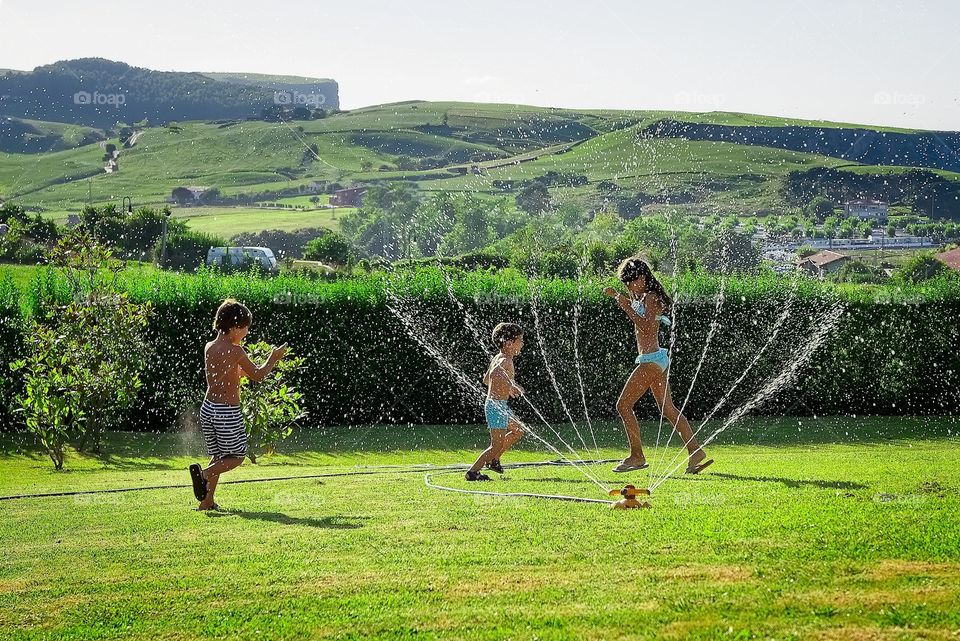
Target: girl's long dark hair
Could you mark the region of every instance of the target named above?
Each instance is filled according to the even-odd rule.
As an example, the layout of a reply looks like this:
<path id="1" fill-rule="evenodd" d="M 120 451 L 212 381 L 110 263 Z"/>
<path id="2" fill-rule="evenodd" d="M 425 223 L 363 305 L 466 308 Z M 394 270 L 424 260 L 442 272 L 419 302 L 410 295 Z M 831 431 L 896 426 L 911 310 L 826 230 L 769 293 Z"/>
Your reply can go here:
<path id="1" fill-rule="evenodd" d="M 644 281 L 644 289 L 648 292 L 654 293 L 660 300 L 666 311 L 672 307 L 672 300 L 662 285 L 653 273 L 648 263 L 640 257 L 634 256 L 623 261 L 619 267 L 617 273 L 619 280 L 625 284 L 641 279 Z"/>

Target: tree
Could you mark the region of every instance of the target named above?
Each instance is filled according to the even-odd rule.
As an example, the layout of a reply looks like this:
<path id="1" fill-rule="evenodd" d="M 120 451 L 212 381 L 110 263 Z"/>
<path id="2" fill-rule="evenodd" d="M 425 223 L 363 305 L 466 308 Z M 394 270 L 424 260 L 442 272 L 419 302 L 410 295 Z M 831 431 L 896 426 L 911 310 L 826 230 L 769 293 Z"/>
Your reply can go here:
<path id="1" fill-rule="evenodd" d="M 917 283 L 929 280 L 943 274 L 950 269 L 947 265 L 938 259 L 930 252 L 918 252 L 909 259 L 898 269 L 894 273 L 894 278 L 911 283 Z"/>
<path id="2" fill-rule="evenodd" d="M 207 205 L 212 204 L 216 202 L 221 198 L 221 194 L 218 188 L 215 187 L 204 191 L 201 193 L 200 198 L 201 203 Z"/>
<path id="3" fill-rule="evenodd" d="M 485 247 L 493 241 L 493 229 L 487 212 L 482 202 L 472 199 L 457 211 L 456 221 L 452 229 L 442 242 L 442 250 L 445 255 L 460 255 Z"/>
<path id="4" fill-rule="evenodd" d="M 818 222 L 823 222 L 827 217 L 832 215 L 834 210 L 834 202 L 823 196 L 818 196 L 809 202 L 805 209 L 808 216 L 812 217 Z"/>
<path id="5" fill-rule="evenodd" d="M 120 427 L 125 412 L 131 408 L 141 385 L 140 377 L 151 351 L 143 333 L 152 307 L 133 303 L 116 287 L 122 264 L 114 259 L 110 250 L 85 231 L 79 231 L 61 240 L 51 254 L 51 262 L 65 278 L 72 302 L 64 306 L 47 308 L 42 316 L 31 318 L 29 355 L 14 364 L 14 369 L 23 372 L 26 391 L 16 400 L 27 428 L 41 440 L 57 470 L 63 467 L 63 447 L 68 438 L 79 438 L 78 449 L 83 450 L 88 442 L 97 450 L 103 431 Z"/>
<path id="6" fill-rule="evenodd" d="M 704 260 L 704 265 L 707 269 L 718 273 L 741 272 L 747 272 L 755 270 L 760 265 L 760 251 L 753 243 L 751 238 L 734 230 L 721 230 L 712 237 L 707 243 Z"/>
<path id="7" fill-rule="evenodd" d="M 182 205 L 192 202 L 194 199 L 194 195 L 191 190 L 181 186 L 177 186 L 172 190 L 171 197 L 177 204 Z"/>
<path id="8" fill-rule="evenodd" d="M 518 208 L 530 214 L 537 215 L 553 210 L 553 204 L 547 187 L 539 182 L 533 182 L 522 188 L 516 197 L 516 204 Z"/>
<path id="9" fill-rule="evenodd" d="M 354 260 L 355 254 L 352 244 L 345 236 L 335 232 L 329 232 L 308 242 L 304 247 L 303 253 L 304 259 L 332 263 L 338 265 L 348 265 Z"/>

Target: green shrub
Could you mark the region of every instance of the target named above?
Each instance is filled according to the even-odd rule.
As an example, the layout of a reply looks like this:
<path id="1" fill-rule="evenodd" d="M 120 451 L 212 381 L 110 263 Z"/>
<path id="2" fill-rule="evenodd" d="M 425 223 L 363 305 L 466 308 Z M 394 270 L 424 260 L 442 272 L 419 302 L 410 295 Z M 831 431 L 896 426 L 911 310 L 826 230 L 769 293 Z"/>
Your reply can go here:
<path id="1" fill-rule="evenodd" d="M 515 270 L 442 274 L 436 267 L 420 266 L 390 274 L 378 273 L 330 282 L 283 275 L 271 279 L 245 276 L 219 276 L 205 269 L 192 276 L 158 271 L 122 281 L 131 301 L 154 303 L 146 334 L 155 355 L 127 423 L 140 429 L 169 429 L 204 388 L 202 354 L 215 308 L 224 297 L 233 296 L 249 304 L 255 316 L 250 341 L 289 342 L 305 360 L 302 367 L 290 373 L 290 384 L 303 394 L 302 404 L 312 424 L 340 425 L 379 422 L 481 422 L 479 403 L 413 338 L 391 309 L 401 312 L 428 344 L 435 345 L 468 377 L 478 381 L 488 362 L 481 345 L 498 321 L 518 321 L 534 338 L 533 295 L 545 348 L 568 405 L 581 394 L 571 356 L 573 308 L 577 305 L 579 351 L 590 417 L 615 418 L 614 403 L 636 355 L 632 329 L 620 310 L 599 293 L 613 278 L 578 281 L 544 278 L 532 282 Z M 762 357 L 731 396 L 720 415 L 743 404 L 796 357 L 832 304 L 844 305 L 845 315 L 795 381 L 756 409 L 763 413 L 940 413 L 960 408 L 960 323 L 960 285 L 948 275 L 918 284 L 851 285 L 768 275 L 728 277 L 719 322 L 686 410 L 691 417 L 703 417 L 762 350 Z M 693 273 L 663 281 L 669 292 L 676 288 L 675 346 L 670 385 L 686 394 L 712 324 L 720 279 Z M 543 364 L 538 340 L 530 340 L 517 362 L 518 378 L 550 421 L 567 420 Z M 26 296 L 27 309 L 40 309 L 67 294 L 58 277 L 40 274 Z M 787 310 L 778 338 L 766 346 L 773 324 Z M 639 408 L 649 416 L 659 415 L 651 402 Z M 448 295 L 448 278 L 456 301 Z"/>
<path id="2" fill-rule="evenodd" d="M 349 240 L 342 235 L 334 232 L 328 232 L 308 242 L 304 247 L 303 255 L 305 259 L 330 263 L 343 266 L 348 265 L 354 260 L 354 249 Z"/>
<path id="3" fill-rule="evenodd" d="M 307 416 L 300 405 L 304 396 L 290 384 L 289 379 L 291 373 L 302 367 L 304 361 L 288 352 L 287 356 L 277 364 L 270 376 L 258 383 L 252 383 L 245 377 L 241 379 L 241 403 L 245 426 L 248 434 L 248 457 L 255 464 L 259 454 L 271 455 L 279 443 L 290 436 L 297 421 Z M 272 350 L 272 346 L 263 341 L 245 346 L 253 362 L 261 363 L 267 360 Z"/>
<path id="4" fill-rule="evenodd" d="M 224 239 L 216 235 L 188 230 L 168 237 L 166 244 L 166 258 L 162 261 L 161 268 L 185 271 L 194 271 L 205 265 L 207 254 L 210 247 L 222 247 L 230 244 Z M 162 245 L 159 241 L 154 249 L 155 260 L 159 263 L 161 262 Z"/>
<path id="5" fill-rule="evenodd" d="M 22 377 L 23 391 L 16 396 L 14 413 L 29 433 L 36 437 L 53 463 L 56 470 L 63 469 L 65 445 L 70 438 L 83 434 L 88 418 L 82 411 L 84 391 L 93 383 L 94 372 L 83 365 L 83 359 L 90 356 L 89 344 L 78 340 L 76 335 L 63 335 L 57 329 L 37 324 L 31 328 L 27 340 L 27 356 L 10 364 L 12 371 Z"/>
<path id="6" fill-rule="evenodd" d="M 912 256 L 906 261 L 894 273 L 894 277 L 900 280 L 910 283 L 920 283 L 937 277 L 947 272 L 949 268 L 947 265 L 938 259 L 930 252 L 918 252 Z"/>

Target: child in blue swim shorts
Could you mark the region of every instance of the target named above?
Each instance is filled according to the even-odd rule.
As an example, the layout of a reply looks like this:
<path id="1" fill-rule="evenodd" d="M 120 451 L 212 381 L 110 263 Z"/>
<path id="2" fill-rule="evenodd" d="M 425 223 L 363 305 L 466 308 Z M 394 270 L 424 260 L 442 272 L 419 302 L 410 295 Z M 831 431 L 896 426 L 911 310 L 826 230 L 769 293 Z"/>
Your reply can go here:
<path id="1" fill-rule="evenodd" d="M 501 456 L 515 444 L 523 435 L 521 424 L 509 407 L 508 400 L 524 393 L 523 389 L 514 380 L 515 373 L 513 360 L 515 356 L 519 355 L 523 347 L 523 332 L 519 325 L 512 323 L 499 323 L 493 331 L 492 339 L 499 351 L 492 359 L 483 381 L 488 387 L 488 394 L 485 403 L 485 414 L 491 438 L 490 446 L 480 455 L 465 476 L 467 481 L 490 481 L 490 477 L 480 471 L 485 467 L 502 474 L 503 468 L 500 462 Z"/>

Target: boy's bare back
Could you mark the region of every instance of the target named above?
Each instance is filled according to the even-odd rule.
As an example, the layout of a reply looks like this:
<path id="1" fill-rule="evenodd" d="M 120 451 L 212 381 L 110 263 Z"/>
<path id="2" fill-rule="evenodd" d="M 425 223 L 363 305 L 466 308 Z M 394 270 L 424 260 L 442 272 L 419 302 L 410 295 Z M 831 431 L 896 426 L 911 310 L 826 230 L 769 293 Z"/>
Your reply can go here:
<path id="1" fill-rule="evenodd" d="M 207 386 L 206 399 L 212 402 L 233 405 L 240 405 L 239 388 L 241 372 L 241 363 L 243 359 L 249 360 L 244 349 L 222 338 L 218 338 L 206 344 L 205 351 L 205 369 Z"/>

